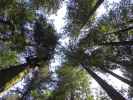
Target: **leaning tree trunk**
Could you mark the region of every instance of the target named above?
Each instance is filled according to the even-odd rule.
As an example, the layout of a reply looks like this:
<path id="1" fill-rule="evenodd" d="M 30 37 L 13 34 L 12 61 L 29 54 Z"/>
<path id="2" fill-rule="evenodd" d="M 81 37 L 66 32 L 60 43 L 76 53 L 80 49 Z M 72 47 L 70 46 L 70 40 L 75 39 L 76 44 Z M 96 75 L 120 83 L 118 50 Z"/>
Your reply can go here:
<path id="1" fill-rule="evenodd" d="M 128 85 L 133 86 L 133 82 L 118 75 L 114 73 L 106 68 L 102 67 L 100 67 L 101 69 L 110 74 L 116 78 L 122 81 L 123 82 L 127 83 Z"/>
<path id="2" fill-rule="evenodd" d="M 30 74 L 26 76 L 25 79 L 26 86 L 24 86 L 25 91 L 22 93 L 22 95 L 21 99 L 23 100 L 27 100 L 27 95 L 28 97 L 30 93 L 33 88 L 34 81 L 37 79 L 38 74 L 39 70 L 37 66 L 34 68 L 31 69 L 33 70 L 29 73 Z"/>
<path id="3" fill-rule="evenodd" d="M 133 45 L 133 41 L 124 41 L 120 42 L 110 42 L 98 44 L 98 45 L 109 46 L 122 46 L 129 45 L 127 46 Z"/>
<path id="4" fill-rule="evenodd" d="M 29 67 L 27 66 L 31 67 L 33 65 L 37 64 L 37 62 L 41 59 L 36 58 L 38 57 L 34 58 L 31 58 L 27 57 L 27 63 L 14 66 L 10 66 L 9 68 L 0 70 L 0 92 L 3 91 L 5 84 L 15 77 L 16 76 L 25 69 Z"/>
<path id="5" fill-rule="evenodd" d="M 25 69 L 26 69 L 27 64 L 20 64 L 22 65 L 13 66 L 9 68 L 1 70 L 0 71 L 0 92 L 3 91 L 5 84 L 8 82 L 21 72 Z"/>
<path id="6" fill-rule="evenodd" d="M 93 9 L 89 12 L 88 19 L 88 21 L 85 22 L 88 22 L 84 24 L 80 27 L 82 28 L 86 25 L 87 25 L 89 21 L 89 19 L 95 12 L 98 8 L 104 1 L 105 0 L 98 0 L 95 5 Z"/>
<path id="7" fill-rule="evenodd" d="M 113 87 L 108 84 L 96 74 L 89 68 L 85 66 L 87 65 L 82 64 L 83 68 L 86 69 L 87 72 L 97 81 L 100 85 L 107 93 L 112 100 L 126 100 L 121 94 L 116 91 Z"/>

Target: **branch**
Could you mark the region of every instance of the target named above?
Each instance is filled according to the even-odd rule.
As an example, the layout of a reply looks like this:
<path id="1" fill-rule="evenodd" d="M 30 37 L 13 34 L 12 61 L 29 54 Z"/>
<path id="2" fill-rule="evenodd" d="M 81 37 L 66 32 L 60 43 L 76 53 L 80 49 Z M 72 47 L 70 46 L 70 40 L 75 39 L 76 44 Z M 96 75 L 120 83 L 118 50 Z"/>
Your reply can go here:
<path id="1" fill-rule="evenodd" d="M 112 32 L 104 33 L 106 35 L 115 34 L 123 32 L 128 31 L 133 29 L 133 26 L 132 26 L 122 29 Z"/>
<path id="2" fill-rule="evenodd" d="M 133 45 L 133 41 L 124 41 L 120 42 L 110 42 L 98 44 L 99 45 L 112 46 L 122 46 L 129 45 L 127 46 Z"/>

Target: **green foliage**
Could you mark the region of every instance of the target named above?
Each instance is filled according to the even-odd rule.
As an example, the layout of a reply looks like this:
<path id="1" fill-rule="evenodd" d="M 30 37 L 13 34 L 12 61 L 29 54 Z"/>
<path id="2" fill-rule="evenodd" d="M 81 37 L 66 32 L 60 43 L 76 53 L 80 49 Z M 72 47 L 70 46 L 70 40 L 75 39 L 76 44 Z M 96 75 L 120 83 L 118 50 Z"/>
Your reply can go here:
<path id="1" fill-rule="evenodd" d="M 133 35 L 133 30 L 131 30 L 129 31 L 128 32 L 129 35 Z"/>
<path id="2" fill-rule="evenodd" d="M 18 64 L 17 57 L 17 55 L 15 51 L 5 50 L 0 50 L 0 69 L 7 68 L 10 66 L 8 65 L 14 65 Z"/>
<path id="3" fill-rule="evenodd" d="M 16 51 L 19 53 L 24 51 L 26 46 L 31 45 L 26 42 L 26 36 L 25 38 L 24 34 L 15 33 L 10 39 L 8 43 L 7 44 L 9 48 L 10 46 L 11 50 Z"/>
<path id="4" fill-rule="evenodd" d="M 10 18 L 16 26 L 18 28 L 20 28 L 22 23 L 24 22 L 22 21 L 32 21 L 35 17 L 35 11 L 31 9 L 26 7 L 26 5 L 19 3 L 15 3 L 12 8 L 11 8 L 7 10 L 6 11 L 6 12 Z"/>
<path id="5" fill-rule="evenodd" d="M 38 71 L 38 76 L 36 76 L 37 79 L 32 83 L 33 87 L 33 92 L 37 87 L 35 86 L 39 86 L 37 85 L 41 84 L 41 81 L 43 83 L 45 81 L 49 79 L 50 79 L 49 70 L 49 66 L 46 64 L 40 64 L 39 73 Z"/>
<path id="6" fill-rule="evenodd" d="M 45 68 L 40 69 L 40 75 L 34 85 L 39 84 L 44 79 L 48 77 L 48 66 L 46 67 L 43 65 L 46 61 L 50 60 L 54 52 L 57 42 L 57 37 L 55 33 L 54 27 L 50 24 L 49 24 L 45 18 L 46 16 L 42 15 L 45 13 L 37 15 L 37 10 L 44 9 L 49 9 L 47 12 L 50 12 L 50 9 L 51 9 L 55 10 L 53 6 L 53 5 L 57 7 L 58 10 L 59 4 L 62 2 L 55 0 L 50 0 L 52 1 L 46 0 L 45 1 L 39 0 L 29 0 L 31 1 L 23 0 L 10 0 L 7 2 L 3 1 L 0 0 L 0 5 L 3 3 L 2 9 L 0 6 L 0 39 L 2 43 L 0 45 L 0 70 L 6 68 L 9 72 L 7 77 L 1 78 L 1 81 L 2 85 L 9 81 L 15 77 L 20 76 L 18 75 L 24 68 L 28 67 L 22 67 L 14 68 L 12 72 L 11 68 L 18 64 L 17 57 L 18 54 L 22 53 L 22 55 L 30 56 L 35 55 L 39 61 L 38 61 L 41 67 Z M 33 6 L 33 1 L 36 1 L 36 6 Z M 27 23 L 29 25 L 30 29 L 27 27 Z M 52 4 L 56 2 L 58 5 Z M 40 64 L 41 61 L 43 61 L 43 64 L 42 63 Z M 38 5 L 40 7 L 35 7 Z"/>
<path id="7" fill-rule="evenodd" d="M 14 51 L 14 50 L 18 52 L 19 53 L 25 51 L 25 47 L 31 45 L 26 43 L 27 38 L 26 38 L 25 34 L 27 34 L 27 32 L 30 32 L 28 29 L 24 29 L 25 26 L 23 26 L 27 23 L 33 24 L 35 21 L 39 20 L 36 15 L 36 10 L 40 10 L 40 8 L 52 9 L 54 10 L 54 6 L 57 6 L 58 9 L 61 2 L 61 0 L 41 0 L 33 0 L 29 1 L 25 0 L 10 0 L 7 2 L 6 2 L 2 0 L 1 2 L 0 0 L 0 4 L 4 4 L 2 6 L 4 7 L 0 8 L 1 12 L 1 19 L 2 19 L 8 22 L 1 22 L 0 25 L 0 32 L 2 32 L 0 35 L 0 39 L 5 42 L 8 46 L 9 47 Z M 44 34 L 44 30 L 45 32 L 45 37 L 44 35 L 45 41 L 44 39 L 45 45 L 50 46 L 50 49 L 55 47 L 56 42 L 57 38 L 54 34 L 55 32 L 53 26 L 47 23 L 46 20 L 43 19 L 40 21 L 45 22 L 45 26 L 44 24 L 41 24 L 41 27 L 45 27 L 45 30 L 43 28 L 43 33 L 42 30 L 38 32 L 41 32 L 41 34 Z M 11 24 L 13 28 L 14 26 L 14 29 L 10 29 L 11 25 L 10 27 Z M 37 5 L 39 8 L 36 8 Z M 33 33 L 33 29 L 31 32 L 32 33 Z M 39 37 L 43 37 L 42 35 Z M 8 34 L 9 32 L 10 34 L 10 35 Z M 31 36 L 32 38 L 34 37 L 32 36 Z M 54 43 L 53 44 L 53 45 L 50 44 Z M 43 52 L 45 52 L 44 49 Z M 40 41 L 42 42 L 41 39 Z M 39 49 L 41 50 L 40 47 Z M 34 5 L 36 6 L 33 6 Z M 44 44 L 43 45 L 44 47 Z"/>
<path id="8" fill-rule="evenodd" d="M 7 11 L 12 9 L 12 11 L 13 11 L 14 8 L 15 11 L 19 11 L 22 13 L 20 14 L 24 13 L 23 14 L 26 12 L 21 12 L 22 10 L 21 8 L 25 8 L 23 10 L 28 8 L 30 8 L 26 11 L 31 10 L 36 10 L 41 8 L 45 8 L 45 11 L 48 13 L 49 12 L 53 13 L 54 11 L 54 13 L 58 10 L 60 5 L 63 0 L 29 0 L 31 1 L 23 0 L 10 0 L 6 1 L 4 0 L 0 0 L 0 9 L 1 13 L 6 13 L 3 11 L 7 10 Z M 15 12 L 13 12 L 11 13 L 15 13 L 18 14 Z M 20 7 L 20 8 L 18 7 L 19 5 Z M 21 9 L 21 11 L 19 10 Z"/>
<path id="9" fill-rule="evenodd" d="M 66 63 L 72 65 L 73 66 L 77 66 L 83 62 L 84 62 L 84 61 L 86 58 L 86 54 L 85 54 L 83 49 L 81 48 L 73 48 L 72 50 L 68 51 L 66 49 Z"/>
<path id="10" fill-rule="evenodd" d="M 4 0 L 0 0 L 0 11 L 3 12 L 3 10 L 9 8 L 11 5 L 12 7 L 12 4 L 17 0 L 7 0 L 9 1 Z"/>
<path id="11" fill-rule="evenodd" d="M 96 0 L 72 0 L 74 1 L 69 0 L 73 3 L 68 4 L 68 13 L 67 18 L 69 19 L 68 21 L 68 25 L 65 27 L 69 28 L 66 30 L 68 31 L 72 34 L 76 36 L 78 36 L 80 32 L 80 30 L 83 26 L 83 25 L 87 23 L 85 22 L 89 20 L 90 22 L 91 22 L 92 19 L 90 17 L 90 20 L 89 19 L 90 15 L 90 13 L 95 5 L 96 4 Z"/>
<path id="12" fill-rule="evenodd" d="M 59 7 L 63 0 L 31 0 L 32 6 L 36 8 L 37 9 L 41 8 L 42 7 L 46 8 L 44 9 L 46 12 L 55 13 L 59 8 Z"/>
<path id="13" fill-rule="evenodd" d="M 37 90 L 32 90 L 31 95 L 35 98 L 33 99 L 42 100 L 50 100 L 48 99 L 52 94 L 52 92 L 48 90 L 41 91 L 43 92 L 40 94 L 38 94 Z"/>
<path id="14" fill-rule="evenodd" d="M 90 83 L 89 78 L 90 78 L 87 74 L 83 69 L 78 67 L 76 68 L 73 67 L 68 65 L 64 65 L 63 67 L 59 69 L 57 73 L 58 73 L 60 81 L 59 86 L 54 92 L 52 98 L 54 98 L 54 100 L 60 100 L 69 99 L 73 97 L 74 99 L 78 100 L 82 100 L 82 96 L 85 95 L 85 98 L 88 98 L 88 100 L 92 100 L 92 98 L 90 94 L 90 89 L 89 87 Z"/>
<path id="15" fill-rule="evenodd" d="M 35 34 L 34 32 L 34 38 L 37 45 L 36 47 L 37 55 L 39 58 L 43 58 L 44 60 L 44 58 L 48 60 L 51 58 L 54 51 L 54 49 L 56 46 L 58 38 L 57 37 L 55 33 L 55 31 L 52 25 L 47 23 L 46 21 L 47 20 L 41 17 L 36 21 L 34 29 Z"/>
<path id="16" fill-rule="evenodd" d="M 91 58 L 90 56 L 90 65 L 93 66 L 99 65 L 103 64 L 104 60 L 103 58 L 104 58 L 103 54 L 101 53 L 102 54 L 97 54 L 92 56 Z M 100 58 L 100 59 L 99 60 L 99 58 Z"/>

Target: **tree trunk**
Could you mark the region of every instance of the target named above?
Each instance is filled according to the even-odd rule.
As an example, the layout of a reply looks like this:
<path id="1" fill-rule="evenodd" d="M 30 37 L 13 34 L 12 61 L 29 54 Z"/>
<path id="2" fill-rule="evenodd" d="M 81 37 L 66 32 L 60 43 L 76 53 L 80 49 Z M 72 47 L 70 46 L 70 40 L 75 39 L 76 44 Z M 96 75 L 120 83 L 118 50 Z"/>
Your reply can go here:
<path id="1" fill-rule="evenodd" d="M 26 69 L 27 64 L 23 64 L 15 66 L 14 66 L 6 69 L 0 70 L 0 92 L 3 91 L 5 84 L 8 82 L 21 72 L 25 69 Z"/>
<path id="2" fill-rule="evenodd" d="M 74 100 L 74 94 L 72 90 L 71 93 L 70 100 Z"/>
<path id="3" fill-rule="evenodd" d="M 25 69 L 29 67 L 27 66 L 31 67 L 35 65 L 35 63 L 36 65 L 38 61 L 39 61 L 41 60 L 36 57 L 37 58 L 33 58 L 27 57 L 27 63 L 14 66 L 10 66 L 9 68 L 0 70 L 0 92 L 4 90 L 3 89 L 6 83 L 8 82 L 16 76 Z M 3 76 L 5 77 L 2 77 Z"/>
<path id="4" fill-rule="evenodd" d="M 132 26 L 119 30 L 113 32 L 109 32 L 104 35 L 116 34 L 130 30 L 132 30 L 133 28 L 133 26 Z"/>
<path id="5" fill-rule="evenodd" d="M 133 41 L 124 41 L 120 42 L 112 42 L 102 43 L 98 45 L 109 46 L 122 46 L 129 45 L 127 46 L 133 45 Z"/>
<path id="6" fill-rule="evenodd" d="M 132 62 L 124 61 L 118 61 L 110 57 L 105 58 L 108 60 L 106 61 L 109 61 L 113 63 L 115 63 L 122 66 L 129 67 L 133 67 L 133 63 Z"/>
<path id="7" fill-rule="evenodd" d="M 33 86 L 35 80 L 38 78 L 38 73 L 39 71 L 37 65 L 36 67 L 32 69 L 32 70 L 29 74 L 29 75 L 25 77 L 25 83 L 27 84 L 24 88 L 25 90 L 23 94 L 22 95 L 21 99 L 24 100 L 28 100 L 26 98 L 28 97 L 30 93 L 33 88 L 34 84 Z M 32 78 L 31 76 L 32 73 Z"/>
<path id="8" fill-rule="evenodd" d="M 112 100 L 126 100 L 121 94 L 116 91 L 113 87 L 108 84 L 96 74 L 89 68 L 85 66 L 87 65 L 82 64 L 83 68 L 86 69 L 87 72 L 97 81 L 100 85 L 107 93 Z"/>
<path id="9" fill-rule="evenodd" d="M 128 85 L 133 86 L 133 82 L 118 75 L 114 73 L 106 68 L 102 67 L 100 67 L 101 69 L 110 74 L 116 78 L 122 81 L 123 82 L 127 83 Z"/>
<path id="10" fill-rule="evenodd" d="M 89 19 L 94 13 L 97 9 L 103 2 L 105 0 L 98 0 L 94 7 L 90 12 L 88 18 Z M 89 21 L 85 21 L 88 23 L 82 25 L 81 28 L 82 28 L 89 23 L 87 22 Z"/>

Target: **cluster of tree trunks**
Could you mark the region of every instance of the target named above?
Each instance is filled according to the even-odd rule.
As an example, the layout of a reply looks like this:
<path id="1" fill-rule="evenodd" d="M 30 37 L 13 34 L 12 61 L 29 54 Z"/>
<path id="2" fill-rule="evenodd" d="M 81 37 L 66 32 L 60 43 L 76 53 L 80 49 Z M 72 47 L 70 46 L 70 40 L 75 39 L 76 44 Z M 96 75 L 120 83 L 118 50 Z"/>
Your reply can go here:
<path id="1" fill-rule="evenodd" d="M 87 66 L 84 64 L 82 64 L 83 68 L 96 80 L 99 84 L 107 93 L 112 100 L 126 100 L 120 93 L 116 91 L 113 87 L 108 84 L 94 72 Z"/>
<path id="2" fill-rule="evenodd" d="M 116 78 L 129 85 L 133 87 L 133 82 L 130 80 L 124 78 L 120 76 L 109 70 L 103 66 L 104 67 L 100 67 L 101 69 L 110 74 Z"/>

